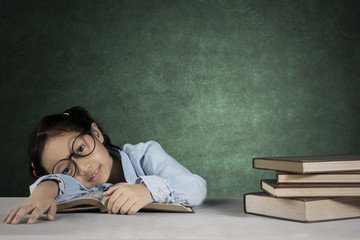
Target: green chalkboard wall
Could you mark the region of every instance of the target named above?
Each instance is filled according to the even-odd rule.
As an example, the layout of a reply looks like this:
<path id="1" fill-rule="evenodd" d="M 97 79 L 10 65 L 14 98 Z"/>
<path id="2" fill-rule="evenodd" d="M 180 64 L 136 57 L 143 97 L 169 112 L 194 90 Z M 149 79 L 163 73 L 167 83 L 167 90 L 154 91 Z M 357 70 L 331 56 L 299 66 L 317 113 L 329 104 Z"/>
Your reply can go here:
<path id="1" fill-rule="evenodd" d="M 28 172 L 27 143 L 30 132 L 42 117 L 48 114 L 59 113 L 74 105 L 85 106 L 117 145 L 152 140 L 158 141 L 167 152 L 192 171 L 202 176 L 208 181 L 208 197 L 240 197 L 243 193 L 258 190 L 260 178 L 273 177 L 275 173 L 252 169 L 251 163 L 252 157 L 267 156 L 348 154 L 360 153 L 360 6 L 359 1 L 276 1 L 262 0 L 150 1 L 93 1 L 20 1 L 14 0 L 0 2 L 0 39 L 1 77 L 0 81 L 1 127 L 1 175 L 0 196 L 27 196 L 32 179 Z"/>

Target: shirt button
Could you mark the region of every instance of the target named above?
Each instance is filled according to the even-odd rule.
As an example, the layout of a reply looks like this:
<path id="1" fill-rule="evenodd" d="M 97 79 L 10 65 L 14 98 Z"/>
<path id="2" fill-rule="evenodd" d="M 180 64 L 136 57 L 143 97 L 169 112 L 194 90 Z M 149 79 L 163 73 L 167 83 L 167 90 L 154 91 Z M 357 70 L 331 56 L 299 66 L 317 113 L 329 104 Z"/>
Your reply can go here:
<path id="1" fill-rule="evenodd" d="M 161 191 L 158 192 L 158 197 L 162 197 L 163 196 L 163 192 Z"/>

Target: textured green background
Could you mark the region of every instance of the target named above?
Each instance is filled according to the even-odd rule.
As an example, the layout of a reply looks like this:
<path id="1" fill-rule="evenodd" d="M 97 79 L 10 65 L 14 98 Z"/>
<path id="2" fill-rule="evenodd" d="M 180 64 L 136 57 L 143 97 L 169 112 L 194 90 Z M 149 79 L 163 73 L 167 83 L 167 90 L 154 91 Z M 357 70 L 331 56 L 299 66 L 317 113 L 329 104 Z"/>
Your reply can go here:
<path id="1" fill-rule="evenodd" d="M 0 196 L 26 196 L 33 179 L 28 175 L 27 140 L 32 129 L 44 115 L 61 112 L 74 105 L 81 105 L 87 108 L 116 144 L 133 143 L 154 139 L 161 143 L 167 152 L 192 171 L 207 179 L 210 197 L 238 197 L 246 192 L 259 190 L 259 179 L 273 176 L 272 172 L 251 169 L 252 157 L 267 156 L 344 154 L 360 153 L 359 103 L 360 79 L 360 1 L 233 1 L 62 1 L 2 1 L 0 6 L 0 21 L 1 83 L 0 87 L 1 131 L 1 175 Z"/>

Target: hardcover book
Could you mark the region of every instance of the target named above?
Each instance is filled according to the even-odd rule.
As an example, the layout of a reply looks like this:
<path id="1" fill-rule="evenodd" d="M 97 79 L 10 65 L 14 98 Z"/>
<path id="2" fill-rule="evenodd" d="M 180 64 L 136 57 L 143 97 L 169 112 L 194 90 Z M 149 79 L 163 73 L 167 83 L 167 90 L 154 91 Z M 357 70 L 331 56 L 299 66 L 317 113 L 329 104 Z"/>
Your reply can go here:
<path id="1" fill-rule="evenodd" d="M 284 172 L 277 172 L 277 182 L 280 183 L 359 183 L 360 185 L 360 172 L 347 172 L 327 173 L 305 174 L 300 174 Z"/>
<path id="2" fill-rule="evenodd" d="M 278 198 L 272 197 L 264 193 L 250 193 L 244 195 L 244 212 L 258 215 L 271 217 L 302 222 L 314 222 L 336 220 L 360 217 L 360 197 L 352 198 L 343 197 L 337 198 Z"/>
<path id="3" fill-rule="evenodd" d="M 313 173 L 328 172 L 351 171 L 360 171 L 360 155 L 345 155 L 343 156 L 318 156 L 296 157 L 279 157 L 257 158 L 253 158 L 253 168 L 290 172 L 301 173 Z"/>
<path id="4" fill-rule="evenodd" d="M 334 183 L 330 184 L 324 183 L 310 183 L 306 184 L 288 183 L 279 183 L 275 180 L 261 180 L 261 188 L 266 192 L 273 196 L 278 197 L 339 197 L 343 196 L 350 197 L 360 197 L 360 184 L 350 183 Z"/>

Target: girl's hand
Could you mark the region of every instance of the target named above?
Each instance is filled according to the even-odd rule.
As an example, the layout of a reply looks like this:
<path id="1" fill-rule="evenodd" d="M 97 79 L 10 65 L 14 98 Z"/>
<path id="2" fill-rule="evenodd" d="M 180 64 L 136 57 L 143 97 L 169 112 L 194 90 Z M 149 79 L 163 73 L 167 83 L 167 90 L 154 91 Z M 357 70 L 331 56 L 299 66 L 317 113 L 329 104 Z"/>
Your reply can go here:
<path id="1" fill-rule="evenodd" d="M 37 186 L 34 190 L 30 197 L 23 202 L 20 206 L 13 209 L 4 217 L 3 221 L 9 224 L 15 224 L 19 223 L 24 216 L 31 213 L 30 217 L 27 223 L 31 224 L 35 222 L 41 214 L 45 213 L 47 214 L 47 218 L 51 221 L 55 219 L 56 209 L 56 203 L 55 198 L 58 192 L 58 186 L 56 182 L 52 181 L 45 181 Z"/>
<path id="2" fill-rule="evenodd" d="M 136 184 L 116 185 L 111 187 L 106 191 L 104 192 L 104 196 L 111 196 L 108 201 L 107 209 L 109 213 L 113 213 L 130 214 L 128 215 L 134 214 L 140 210 L 141 208 L 145 206 L 151 202 L 152 198 L 151 194 L 146 185 L 142 183 L 143 184 Z"/>

